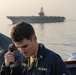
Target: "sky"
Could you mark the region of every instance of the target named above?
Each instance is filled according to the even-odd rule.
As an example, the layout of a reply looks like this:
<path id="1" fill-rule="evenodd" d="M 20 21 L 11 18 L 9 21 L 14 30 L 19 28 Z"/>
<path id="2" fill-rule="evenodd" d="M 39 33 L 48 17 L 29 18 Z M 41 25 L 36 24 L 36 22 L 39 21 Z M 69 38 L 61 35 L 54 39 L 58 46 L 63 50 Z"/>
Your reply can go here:
<path id="1" fill-rule="evenodd" d="M 40 13 L 40 8 L 43 7 L 44 11 L 46 16 L 65 16 L 67 20 L 68 19 L 71 19 L 76 20 L 76 0 L 0 0 L 0 18 L 4 19 L 5 18 L 7 17 L 5 16 L 38 16 L 39 11 Z"/>

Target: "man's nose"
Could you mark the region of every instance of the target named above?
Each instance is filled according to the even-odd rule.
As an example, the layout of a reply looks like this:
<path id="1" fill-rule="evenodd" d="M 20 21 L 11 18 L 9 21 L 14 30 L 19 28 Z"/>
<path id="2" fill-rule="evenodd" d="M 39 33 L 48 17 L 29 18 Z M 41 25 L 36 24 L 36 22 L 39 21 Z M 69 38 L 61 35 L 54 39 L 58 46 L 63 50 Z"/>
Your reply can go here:
<path id="1" fill-rule="evenodd" d="M 19 48 L 20 51 L 25 51 L 25 49 L 23 48 Z"/>

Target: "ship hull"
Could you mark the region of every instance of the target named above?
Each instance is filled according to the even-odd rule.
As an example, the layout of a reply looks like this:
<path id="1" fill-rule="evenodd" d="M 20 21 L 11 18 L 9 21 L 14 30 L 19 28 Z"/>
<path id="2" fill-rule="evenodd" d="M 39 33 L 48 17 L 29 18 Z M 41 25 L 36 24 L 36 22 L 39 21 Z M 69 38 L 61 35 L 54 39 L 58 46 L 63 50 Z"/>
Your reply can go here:
<path id="1" fill-rule="evenodd" d="M 36 16 L 7 16 L 7 18 L 11 20 L 13 25 L 14 24 L 21 22 L 34 23 L 45 23 L 58 22 L 64 22 L 65 18 L 66 17 L 61 17 L 57 16 L 59 17 L 55 16 L 42 16 L 44 17 Z"/>

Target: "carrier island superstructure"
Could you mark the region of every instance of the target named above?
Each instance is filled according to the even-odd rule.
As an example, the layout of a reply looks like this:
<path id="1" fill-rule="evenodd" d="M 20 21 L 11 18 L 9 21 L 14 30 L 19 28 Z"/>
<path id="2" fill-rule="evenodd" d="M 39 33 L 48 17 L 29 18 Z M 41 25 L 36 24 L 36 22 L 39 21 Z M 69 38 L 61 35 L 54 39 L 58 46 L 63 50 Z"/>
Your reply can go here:
<path id="1" fill-rule="evenodd" d="M 39 16 L 7 16 L 7 18 L 11 20 L 13 25 L 14 24 L 21 22 L 34 23 L 45 23 L 58 22 L 64 22 L 65 18 L 66 17 L 60 16 L 45 16 L 45 13 L 43 11 L 43 7 L 41 7 L 41 9 L 39 13 L 38 12 Z"/>

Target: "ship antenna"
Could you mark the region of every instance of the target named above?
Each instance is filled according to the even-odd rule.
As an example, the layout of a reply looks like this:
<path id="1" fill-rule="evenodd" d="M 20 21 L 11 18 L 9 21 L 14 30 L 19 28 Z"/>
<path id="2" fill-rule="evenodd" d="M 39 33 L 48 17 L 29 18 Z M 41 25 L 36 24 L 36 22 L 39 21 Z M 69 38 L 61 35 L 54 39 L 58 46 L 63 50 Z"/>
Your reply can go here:
<path id="1" fill-rule="evenodd" d="M 41 7 L 41 12 L 43 12 L 43 7 Z"/>
<path id="2" fill-rule="evenodd" d="M 41 10 L 39 14 L 40 17 L 44 17 L 45 15 L 43 11 L 43 7 L 41 7 Z"/>

